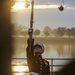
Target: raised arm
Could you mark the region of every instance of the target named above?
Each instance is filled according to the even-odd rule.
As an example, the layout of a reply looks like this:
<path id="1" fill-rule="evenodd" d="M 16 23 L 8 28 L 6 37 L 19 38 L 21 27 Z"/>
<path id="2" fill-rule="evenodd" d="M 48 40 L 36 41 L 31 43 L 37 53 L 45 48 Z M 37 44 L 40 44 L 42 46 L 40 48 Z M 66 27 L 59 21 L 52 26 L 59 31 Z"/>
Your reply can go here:
<path id="1" fill-rule="evenodd" d="M 28 44 L 27 49 L 27 59 L 30 60 L 32 59 L 34 55 L 33 52 L 33 48 L 34 40 L 31 36 L 33 32 L 33 29 L 31 27 L 28 31 L 29 37 L 27 41 L 27 46 Z"/>

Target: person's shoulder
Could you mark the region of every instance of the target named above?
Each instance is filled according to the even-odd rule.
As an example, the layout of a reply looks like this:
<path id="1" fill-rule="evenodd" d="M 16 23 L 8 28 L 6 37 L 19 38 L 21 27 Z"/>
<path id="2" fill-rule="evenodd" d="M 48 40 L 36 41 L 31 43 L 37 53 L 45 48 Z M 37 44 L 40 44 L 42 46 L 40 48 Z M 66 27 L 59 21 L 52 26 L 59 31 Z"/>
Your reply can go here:
<path id="1" fill-rule="evenodd" d="M 49 65 L 49 62 L 45 59 L 43 59 L 44 63 L 47 65 Z"/>

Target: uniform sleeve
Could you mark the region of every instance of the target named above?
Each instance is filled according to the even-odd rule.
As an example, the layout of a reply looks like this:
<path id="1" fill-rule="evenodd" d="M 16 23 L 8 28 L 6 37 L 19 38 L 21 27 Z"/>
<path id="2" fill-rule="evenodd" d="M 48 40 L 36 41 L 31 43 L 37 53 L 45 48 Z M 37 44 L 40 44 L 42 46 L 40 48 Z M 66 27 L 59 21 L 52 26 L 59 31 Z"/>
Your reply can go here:
<path id="1" fill-rule="evenodd" d="M 45 70 L 46 75 L 50 75 L 50 67 L 49 62 L 45 60 L 46 69 Z"/>
<path id="2" fill-rule="evenodd" d="M 50 66 L 48 61 L 47 60 L 48 64 L 47 69 L 48 67 L 47 72 L 48 74 L 46 75 L 50 75 Z"/>
<path id="3" fill-rule="evenodd" d="M 34 57 L 33 50 L 34 39 L 30 40 L 29 38 L 27 41 L 27 46 L 28 44 L 26 51 L 27 59 L 28 61 L 32 61 L 33 55 Z"/>

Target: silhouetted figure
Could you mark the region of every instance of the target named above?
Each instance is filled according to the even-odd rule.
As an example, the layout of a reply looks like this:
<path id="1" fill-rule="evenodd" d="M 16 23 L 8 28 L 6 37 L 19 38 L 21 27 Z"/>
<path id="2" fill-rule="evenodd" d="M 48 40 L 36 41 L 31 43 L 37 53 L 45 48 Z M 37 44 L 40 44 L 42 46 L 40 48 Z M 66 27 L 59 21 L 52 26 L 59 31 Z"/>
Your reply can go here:
<path id="1" fill-rule="evenodd" d="M 30 75 L 50 75 L 50 69 L 49 62 L 46 60 L 42 58 L 42 54 L 44 51 L 44 45 L 40 42 L 34 42 L 34 41 L 33 37 L 32 39 L 29 38 L 27 41 L 28 45 L 27 50 L 27 61 L 29 69 Z M 32 28 L 28 30 L 30 31 L 28 32 L 30 37 L 31 34 L 32 34 L 33 30 Z M 31 43 L 31 44 L 30 45 L 30 43 Z M 31 48 L 31 49 L 30 50 L 30 48 Z"/>
<path id="2" fill-rule="evenodd" d="M 12 29 L 10 21 L 10 13 L 11 5 L 10 0 L 0 0 L 0 75 L 12 75 L 11 64 L 12 48 L 12 39 L 11 35 L 12 33 Z"/>
<path id="3" fill-rule="evenodd" d="M 75 60 L 73 61 L 72 61 L 69 63 L 62 69 L 57 73 L 54 75 L 75 75 Z"/>

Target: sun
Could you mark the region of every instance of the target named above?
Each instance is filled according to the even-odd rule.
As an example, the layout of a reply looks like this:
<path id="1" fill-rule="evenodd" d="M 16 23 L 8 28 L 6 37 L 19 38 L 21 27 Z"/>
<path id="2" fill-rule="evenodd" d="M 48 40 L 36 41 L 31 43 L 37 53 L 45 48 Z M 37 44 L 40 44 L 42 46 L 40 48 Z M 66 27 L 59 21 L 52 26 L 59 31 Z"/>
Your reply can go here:
<path id="1" fill-rule="evenodd" d="M 13 5 L 15 6 L 12 6 L 12 10 L 24 10 L 25 8 L 25 2 L 17 2 Z"/>

